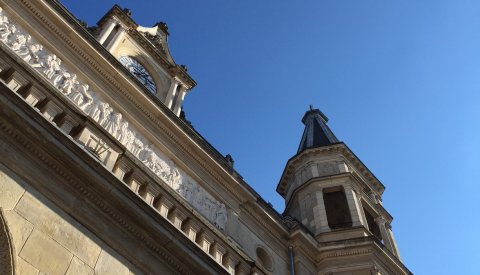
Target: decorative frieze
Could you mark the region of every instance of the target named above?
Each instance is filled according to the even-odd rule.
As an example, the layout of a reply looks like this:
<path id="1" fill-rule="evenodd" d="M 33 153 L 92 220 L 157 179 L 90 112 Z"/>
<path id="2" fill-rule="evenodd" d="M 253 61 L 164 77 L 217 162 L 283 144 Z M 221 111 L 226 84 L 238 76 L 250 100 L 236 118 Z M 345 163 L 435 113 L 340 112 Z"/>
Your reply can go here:
<path id="1" fill-rule="evenodd" d="M 117 111 L 96 92 L 91 89 L 89 84 L 80 78 L 62 63 L 61 59 L 36 41 L 32 36 L 6 15 L 0 7 L 0 41 L 6 45 L 21 58 L 46 78 L 60 93 L 71 101 L 121 143 L 129 151 L 159 177 L 184 198 L 197 210 L 218 228 L 224 231 L 227 218 L 227 213 L 225 205 L 218 201 L 187 174 L 178 168 L 172 160 L 168 158 L 124 118 L 121 113 Z M 29 90 L 26 99 L 33 107 L 43 98 L 36 90 Z M 51 112 L 47 112 L 52 119 Z"/>

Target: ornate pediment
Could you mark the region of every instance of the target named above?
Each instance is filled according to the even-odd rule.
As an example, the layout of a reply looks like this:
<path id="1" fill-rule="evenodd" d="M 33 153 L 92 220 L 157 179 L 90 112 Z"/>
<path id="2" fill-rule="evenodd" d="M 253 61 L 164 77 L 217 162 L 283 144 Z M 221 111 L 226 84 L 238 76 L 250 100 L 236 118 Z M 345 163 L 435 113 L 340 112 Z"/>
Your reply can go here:
<path id="1" fill-rule="evenodd" d="M 152 43 L 154 47 L 158 50 L 166 57 L 170 59 L 172 58 L 169 55 L 167 41 L 167 37 L 168 33 L 163 29 L 167 30 L 166 25 L 165 23 L 158 23 L 153 27 L 145 27 L 139 26 L 137 27 L 137 31 L 141 33 L 148 41 Z M 166 26 L 162 28 L 161 27 L 161 26 Z"/>

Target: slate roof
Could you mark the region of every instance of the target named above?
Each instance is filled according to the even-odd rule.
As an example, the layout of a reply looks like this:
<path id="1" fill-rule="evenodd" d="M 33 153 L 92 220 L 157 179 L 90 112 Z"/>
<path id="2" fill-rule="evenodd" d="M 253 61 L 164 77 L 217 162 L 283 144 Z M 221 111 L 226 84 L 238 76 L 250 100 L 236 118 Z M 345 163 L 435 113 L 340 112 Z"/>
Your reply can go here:
<path id="1" fill-rule="evenodd" d="M 309 148 L 313 148 L 327 146 L 334 144 L 339 142 L 339 141 L 327 125 L 328 119 L 319 109 L 314 109 L 310 106 L 310 110 L 307 111 L 301 121 L 305 124 L 305 129 L 303 133 L 302 137 L 297 153 L 299 153 Z"/>

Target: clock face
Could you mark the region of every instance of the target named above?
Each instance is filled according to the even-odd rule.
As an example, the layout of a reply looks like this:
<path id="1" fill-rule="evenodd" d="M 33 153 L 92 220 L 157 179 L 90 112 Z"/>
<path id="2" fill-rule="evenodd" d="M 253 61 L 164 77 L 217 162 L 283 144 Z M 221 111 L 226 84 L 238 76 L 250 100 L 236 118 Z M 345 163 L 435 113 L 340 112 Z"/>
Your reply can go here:
<path id="1" fill-rule="evenodd" d="M 156 87 L 154 82 L 152 78 L 148 72 L 139 62 L 132 58 L 128 56 L 121 56 L 119 60 L 144 86 L 148 89 L 151 93 L 156 94 Z"/>

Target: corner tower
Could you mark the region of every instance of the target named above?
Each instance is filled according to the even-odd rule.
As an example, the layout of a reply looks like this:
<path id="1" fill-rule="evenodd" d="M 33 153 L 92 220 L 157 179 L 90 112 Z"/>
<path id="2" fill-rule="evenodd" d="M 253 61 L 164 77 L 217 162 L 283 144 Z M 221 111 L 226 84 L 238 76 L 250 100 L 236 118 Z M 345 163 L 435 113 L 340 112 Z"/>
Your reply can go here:
<path id="1" fill-rule="evenodd" d="M 353 244 L 357 240 L 368 239 L 373 241 L 386 249 L 389 256 L 395 258 L 394 262 L 400 262 L 399 252 L 391 228 L 392 217 L 382 206 L 381 198 L 385 188 L 382 184 L 347 146 L 337 138 L 327 125 L 328 119 L 320 110 L 310 107 L 302 119 L 305 127 L 297 153 L 288 161 L 277 188 L 277 190 L 285 200 L 286 204 L 284 215 L 292 217 L 305 226 L 322 246 L 328 247 L 328 245 L 348 240 Z"/>

